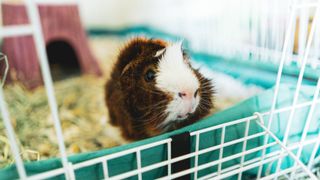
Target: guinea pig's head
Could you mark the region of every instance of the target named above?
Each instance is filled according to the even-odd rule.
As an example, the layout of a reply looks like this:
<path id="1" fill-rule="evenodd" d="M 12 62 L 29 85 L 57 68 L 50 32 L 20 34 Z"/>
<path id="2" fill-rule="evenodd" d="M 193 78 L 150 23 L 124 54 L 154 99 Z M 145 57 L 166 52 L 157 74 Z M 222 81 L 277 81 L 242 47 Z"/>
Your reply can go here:
<path id="1" fill-rule="evenodd" d="M 182 48 L 182 42 L 170 43 L 152 40 L 148 40 L 141 44 L 136 46 L 134 50 L 135 57 L 123 68 L 121 76 L 122 89 L 127 92 L 126 101 L 132 115 L 136 116 L 137 121 L 143 122 L 158 128 L 162 128 L 174 122 L 180 122 L 188 119 L 203 107 L 212 108 L 207 106 L 211 103 L 211 85 L 209 81 L 205 81 L 201 74 L 190 65 L 189 58 Z"/>

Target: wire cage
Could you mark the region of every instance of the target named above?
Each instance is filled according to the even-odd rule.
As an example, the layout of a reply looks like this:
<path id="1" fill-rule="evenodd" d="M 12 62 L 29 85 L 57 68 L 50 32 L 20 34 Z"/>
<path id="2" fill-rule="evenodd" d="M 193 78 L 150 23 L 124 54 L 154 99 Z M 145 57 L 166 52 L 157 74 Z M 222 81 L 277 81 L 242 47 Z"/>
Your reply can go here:
<path id="1" fill-rule="evenodd" d="M 0 88 L 0 104 L 2 117 L 15 159 L 15 167 L 8 170 L 3 178 L 38 179 L 83 179 L 87 178 L 106 179 L 221 179 L 320 179 L 320 111 L 319 107 L 320 75 L 318 68 L 319 61 L 320 31 L 319 15 L 320 11 L 320 1 L 295 1 L 285 4 L 289 13 L 286 19 L 280 20 L 274 16 L 273 29 L 281 29 L 272 31 L 271 35 L 267 35 L 265 28 L 267 21 L 261 21 L 257 24 L 247 22 L 244 27 L 250 32 L 253 47 L 237 46 L 233 49 L 229 48 L 228 56 L 238 56 L 241 50 L 243 58 L 258 57 L 257 63 L 275 63 L 278 68 L 275 87 L 245 101 L 234 107 L 210 117 L 199 123 L 161 136 L 94 154 L 89 153 L 81 156 L 68 158 L 65 149 L 61 127 L 45 50 L 36 5 L 32 0 L 27 0 L 28 14 L 31 21 L 30 27 L 23 27 L 21 31 L 16 27 L 2 28 L 0 32 L 1 37 L 25 34 L 32 34 L 36 45 L 52 114 L 59 143 L 60 158 L 43 162 L 36 165 L 23 164 L 12 127 L 2 88 Z M 293 66 L 297 69 L 292 75 L 296 80 L 288 84 L 283 82 L 284 72 L 287 72 L 286 66 Z M 223 48 L 217 44 L 208 44 L 207 49 L 219 53 Z M 295 41 L 299 44 L 297 52 L 293 54 Z M 194 49 L 206 49 L 194 43 Z M 298 26 L 299 28 L 299 37 L 294 36 Z M 204 38 L 211 33 L 209 32 L 200 34 Z M 258 17 L 264 20 L 267 16 L 262 15 Z M 258 31 L 252 31 L 252 27 L 257 27 Z M 273 10 L 280 13 L 280 7 Z M 311 83 L 304 83 L 312 77 Z M 8 175 L 10 173 L 16 174 L 17 169 L 18 175 Z M 312 75 L 305 77 L 310 71 Z M 285 5 L 281 2 L 278 6 Z M 276 25 L 281 21 L 281 26 Z M 255 37 L 262 36 L 259 40 Z M 246 16 L 239 19 L 247 19 Z M 31 28 L 30 31 L 24 28 Z"/>

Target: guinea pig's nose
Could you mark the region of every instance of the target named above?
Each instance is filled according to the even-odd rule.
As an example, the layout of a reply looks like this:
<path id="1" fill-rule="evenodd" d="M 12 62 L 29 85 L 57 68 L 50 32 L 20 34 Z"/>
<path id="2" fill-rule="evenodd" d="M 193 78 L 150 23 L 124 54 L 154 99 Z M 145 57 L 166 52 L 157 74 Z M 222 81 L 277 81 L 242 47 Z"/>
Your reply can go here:
<path id="1" fill-rule="evenodd" d="M 178 96 L 183 99 L 187 100 L 191 100 L 193 97 L 193 93 L 190 91 L 182 91 L 178 93 Z"/>
<path id="2" fill-rule="evenodd" d="M 183 92 L 179 92 L 178 94 L 180 98 L 185 98 L 183 97 L 187 96 L 187 93 Z"/>

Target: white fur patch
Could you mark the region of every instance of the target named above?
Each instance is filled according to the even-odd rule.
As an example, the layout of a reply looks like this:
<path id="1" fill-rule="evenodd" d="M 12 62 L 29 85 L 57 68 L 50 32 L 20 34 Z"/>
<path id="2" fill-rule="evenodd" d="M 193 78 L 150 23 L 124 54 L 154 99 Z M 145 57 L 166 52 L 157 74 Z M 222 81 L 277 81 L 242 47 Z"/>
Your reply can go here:
<path id="1" fill-rule="evenodd" d="M 183 98 L 179 98 L 178 93 L 181 92 L 186 91 L 194 93 L 198 89 L 200 85 L 199 81 L 194 73 L 186 63 L 183 58 L 183 55 L 181 47 L 181 42 L 175 43 L 166 47 L 165 52 L 161 58 L 158 65 L 158 69 L 159 71 L 156 75 L 156 87 L 165 92 L 172 95 L 173 99 L 168 105 L 166 109 L 166 113 L 168 113 L 168 117 L 166 119 L 164 123 L 169 123 L 170 121 L 179 120 L 178 115 L 182 114 L 192 107 L 193 112 L 194 112 L 199 103 L 200 99 L 199 95 L 195 98 L 188 100 L 184 100 Z"/>

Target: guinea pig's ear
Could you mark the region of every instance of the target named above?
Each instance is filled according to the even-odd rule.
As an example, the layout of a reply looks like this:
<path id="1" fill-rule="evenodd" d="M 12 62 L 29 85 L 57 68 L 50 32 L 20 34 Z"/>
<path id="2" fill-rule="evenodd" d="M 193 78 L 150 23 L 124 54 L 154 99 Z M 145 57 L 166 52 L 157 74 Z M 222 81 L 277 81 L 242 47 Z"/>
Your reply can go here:
<path id="1" fill-rule="evenodd" d="M 183 59 L 185 63 L 189 63 L 189 58 L 190 58 L 187 52 L 183 47 L 183 40 L 181 40 L 176 43 L 176 44 L 180 49 L 181 50 Z"/>
<path id="2" fill-rule="evenodd" d="M 134 83 L 132 83 L 133 79 L 133 77 L 132 72 L 131 74 L 134 64 L 134 63 L 130 62 L 132 63 L 127 64 L 123 69 L 121 72 L 120 77 L 120 85 L 121 89 L 125 89 L 126 90 L 131 89 L 134 85 Z"/>
<path id="3" fill-rule="evenodd" d="M 132 65 L 133 67 L 133 62 L 131 62 L 127 64 L 123 69 L 120 76 L 122 77 L 123 76 L 127 73 L 125 72 L 128 72 L 131 67 Z"/>
<path id="4" fill-rule="evenodd" d="M 176 43 L 180 48 L 182 52 L 183 50 L 183 40 L 181 40 Z"/>
<path id="5" fill-rule="evenodd" d="M 182 43 L 183 45 L 183 40 L 181 40 L 177 42 L 170 45 L 165 44 L 167 45 L 165 48 L 158 50 L 154 56 L 154 57 L 158 57 L 165 54 L 167 49 L 169 48 L 176 47 L 177 47 L 182 50 L 180 51 L 183 52 Z"/>
<path id="6" fill-rule="evenodd" d="M 158 57 L 164 54 L 166 49 L 167 48 L 163 48 L 163 49 L 157 51 L 154 57 Z"/>

